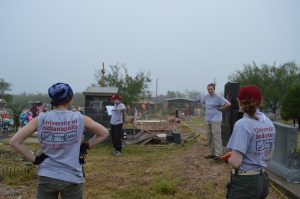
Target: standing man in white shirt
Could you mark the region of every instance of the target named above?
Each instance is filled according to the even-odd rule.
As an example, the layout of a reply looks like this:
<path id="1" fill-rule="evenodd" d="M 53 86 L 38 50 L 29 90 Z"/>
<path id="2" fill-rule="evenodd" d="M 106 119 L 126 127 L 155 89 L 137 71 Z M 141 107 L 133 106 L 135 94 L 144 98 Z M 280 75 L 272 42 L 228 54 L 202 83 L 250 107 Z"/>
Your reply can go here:
<path id="1" fill-rule="evenodd" d="M 112 143 L 114 148 L 113 155 L 118 156 L 122 155 L 121 154 L 122 148 L 123 125 L 123 116 L 124 112 L 126 109 L 125 105 L 120 101 L 121 99 L 121 97 L 120 96 L 116 94 L 111 97 L 114 103 L 114 106 L 112 110 L 112 114 L 110 122 L 111 126 L 111 131 Z"/>

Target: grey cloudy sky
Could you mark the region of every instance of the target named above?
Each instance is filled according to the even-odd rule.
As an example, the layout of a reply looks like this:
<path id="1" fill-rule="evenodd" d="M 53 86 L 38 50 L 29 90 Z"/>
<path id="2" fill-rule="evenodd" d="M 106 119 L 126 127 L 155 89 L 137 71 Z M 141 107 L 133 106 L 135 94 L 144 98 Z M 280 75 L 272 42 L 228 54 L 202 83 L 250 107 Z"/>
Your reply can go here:
<path id="1" fill-rule="evenodd" d="M 133 75 L 141 70 L 150 71 L 153 82 L 150 89 L 155 92 L 155 79 L 158 78 L 158 94 L 165 94 L 167 90 L 177 91 L 194 90 L 206 92 L 206 85 L 215 79 L 218 85 L 217 91 L 222 92 L 224 84 L 228 81 L 228 76 L 238 69 L 242 69 L 244 64 L 254 61 L 258 64 L 281 64 L 288 61 L 300 62 L 300 1 L 296 0 L 149 0 L 90 0 L 86 1 L 72 0 L 28 0 L 24 1 L 10 0 L 0 0 L 0 77 L 12 84 L 12 93 L 19 93 L 23 92 L 32 93 L 40 92 L 45 93 L 50 85 L 59 81 L 67 82 L 72 86 L 75 92 L 82 92 L 86 87 L 95 82 L 94 74 L 96 69 L 103 62 L 107 65 L 119 63 L 125 63 L 129 73 Z"/>

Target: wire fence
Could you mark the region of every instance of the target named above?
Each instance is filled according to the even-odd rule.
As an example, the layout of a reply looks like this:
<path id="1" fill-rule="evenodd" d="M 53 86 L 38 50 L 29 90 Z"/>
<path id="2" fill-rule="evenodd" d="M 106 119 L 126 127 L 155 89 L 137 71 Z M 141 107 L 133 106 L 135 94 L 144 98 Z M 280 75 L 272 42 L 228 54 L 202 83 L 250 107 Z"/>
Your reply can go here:
<path id="1" fill-rule="evenodd" d="M 17 154 L 9 151 L 0 151 L 0 159 L 6 160 L 17 161 L 23 161 L 24 159 Z"/>
<path id="2" fill-rule="evenodd" d="M 4 178 L 7 177 L 11 178 L 22 175 L 27 174 L 31 174 L 35 172 L 35 167 L 30 165 L 21 165 L 23 166 L 18 165 L 14 165 L 12 166 L 0 166 L 0 176 Z"/>
<path id="3" fill-rule="evenodd" d="M 11 151 L 0 151 L 0 163 L 1 161 L 0 168 L 0 178 L 8 178 L 6 177 L 12 178 L 16 176 L 20 176 L 21 175 L 34 173 L 36 170 L 35 166 L 31 163 L 27 161 L 19 155 Z"/>

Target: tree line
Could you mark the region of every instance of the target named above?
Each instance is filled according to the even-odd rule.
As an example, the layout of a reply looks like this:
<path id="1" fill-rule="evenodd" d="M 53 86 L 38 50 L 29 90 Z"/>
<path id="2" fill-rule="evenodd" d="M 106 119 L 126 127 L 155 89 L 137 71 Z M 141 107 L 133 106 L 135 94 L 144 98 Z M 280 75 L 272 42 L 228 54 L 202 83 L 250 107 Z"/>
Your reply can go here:
<path id="1" fill-rule="evenodd" d="M 283 119 L 287 120 L 291 119 L 300 126 L 300 84 L 300 69 L 298 65 L 294 62 L 289 62 L 281 64 L 277 66 L 275 62 L 273 65 L 262 64 L 259 66 L 254 62 L 251 64 L 245 64 L 243 70 L 238 70 L 228 77 L 230 81 L 239 82 L 241 86 L 250 84 L 254 84 L 260 87 L 263 94 L 263 104 L 265 109 L 271 110 L 273 114 L 280 114 Z"/>
<path id="2" fill-rule="evenodd" d="M 289 62 L 278 65 L 278 67 L 275 62 L 271 65 L 265 64 L 257 65 L 254 61 L 250 64 L 244 64 L 242 70 L 237 70 L 228 77 L 228 80 L 232 82 L 238 82 L 241 86 L 251 84 L 259 86 L 263 94 L 263 101 L 264 109 L 270 110 L 274 114 L 280 114 L 283 119 L 287 120 L 291 119 L 295 122 L 300 123 L 300 67 L 294 62 Z M 117 63 L 113 65 L 109 65 L 107 70 L 103 67 L 95 71 L 95 77 L 96 83 L 94 85 L 106 86 L 119 88 L 119 93 L 122 97 L 123 103 L 131 105 L 135 102 L 143 100 L 153 100 L 154 98 L 149 89 L 151 81 L 152 83 L 151 74 L 149 71 L 140 71 L 133 75 L 129 75 L 126 65 Z M 47 94 L 40 93 L 36 94 L 30 94 L 24 93 L 13 95 L 7 93 L 11 90 L 11 84 L 0 78 L 0 99 L 4 99 L 7 101 L 14 112 L 18 112 L 22 109 L 28 106 L 28 102 L 34 100 L 49 103 L 50 100 Z M 196 100 L 203 96 L 201 92 L 194 90 L 190 91 L 186 89 L 184 92 L 176 91 L 169 91 L 164 95 L 157 96 L 159 102 L 167 98 L 187 98 Z M 82 93 L 74 93 L 74 106 L 84 106 L 84 97 Z"/>
<path id="3" fill-rule="evenodd" d="M 94 72 L 96 82 L 92 86 L 98 85 L 104 87 L 118 87 L 119 93 L 122 97 L 122 101 L 126 104 L 131 105 L 136 102 L 139 102 L 143 100 L 150 101 L 156 101 L 152 95 L 151 91 L 149 89 L 151 81 L 152 83 L 151 74 L 149 71 L 140 71 L 133 75 L 129 75 L 128 71 L 125 64 L 120 64 L 118 63 L 113 65 L 109 65 L 107 69 L 103 68 L 100 68 Z M 8 103 L 9 107 L 12 109 L 14 113 L 19 113 L 23 110 L 30 107 L 30 102 L 39 101 L 43 103 L 50 103 L 50 99 L 48 94 L 42 93 L 35 93 L 37 94 L 23 92 L 19 94 L 9 94 L 12 85 L 8 82 L 7 82 L 2 78 L 0 78 L 0 99 L 5 99 Z M 194 90 L 185 90 L 184 92 L 176 91 L 167 91 L 166 95 L 161 95 L 157 96 L 157 102 L 160 103 L 165 99 L 170 98 L 181 98 L 198 99 L 202 96 L 201 92 Z M 82 107 L 85 106 L 84 97 L 83 93 L 74 93 L 73 104 L 75 107 L 78 106 Z"/>

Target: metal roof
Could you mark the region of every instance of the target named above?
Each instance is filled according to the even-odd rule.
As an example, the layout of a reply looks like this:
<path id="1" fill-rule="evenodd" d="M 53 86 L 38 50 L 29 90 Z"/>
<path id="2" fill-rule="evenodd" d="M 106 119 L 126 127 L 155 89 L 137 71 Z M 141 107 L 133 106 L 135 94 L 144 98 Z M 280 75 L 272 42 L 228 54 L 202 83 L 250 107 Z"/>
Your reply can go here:
<path id="1" fill-rule="evenodd" d="M 185 98 L 167 98 L 169 99 L 165 99 L 165 101 L 182 101 L 180 100 L 185 101 L 196 102 L 196 100 Z"/>
<path id="2" fill-rule="evenodd" d="M 110 96 L 110 95 L 118 93 L 118 88 L 116 87 L 106 87 L 94 86 L 90 86 L 82 93 L 85 95 L 91 95 L 95 96 L 99 95 L 104 96 Z"/>

